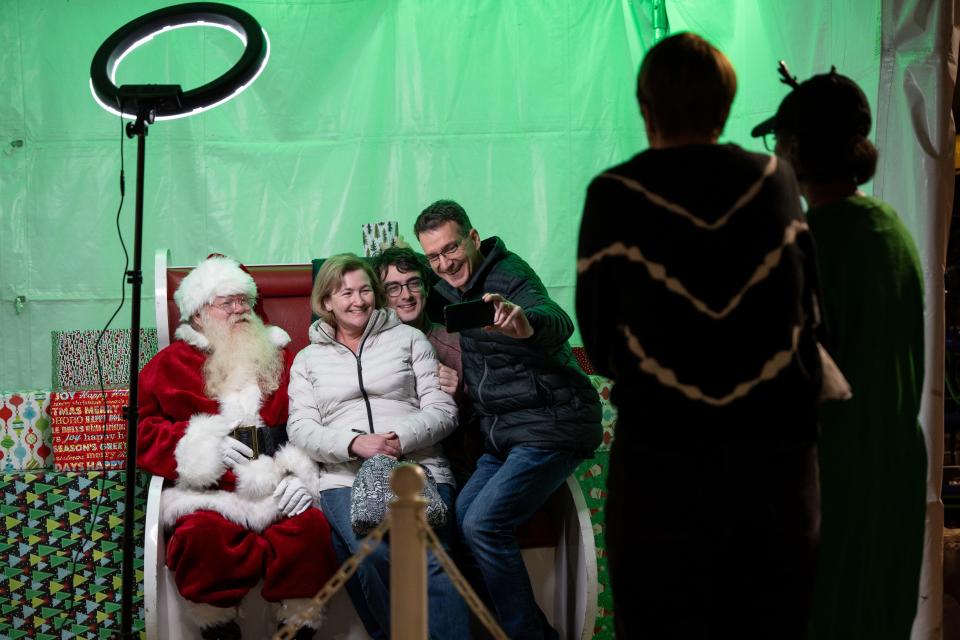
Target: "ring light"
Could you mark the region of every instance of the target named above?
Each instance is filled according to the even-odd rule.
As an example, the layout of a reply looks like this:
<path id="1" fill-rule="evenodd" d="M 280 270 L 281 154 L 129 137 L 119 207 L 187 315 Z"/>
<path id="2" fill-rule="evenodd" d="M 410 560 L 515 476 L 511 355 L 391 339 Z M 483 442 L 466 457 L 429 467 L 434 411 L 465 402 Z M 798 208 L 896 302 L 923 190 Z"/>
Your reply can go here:
<path id="1" fill-rule="evenodd" d="M 133 120 L 123 127 L 128 137 L 137 137 L 137 179 L 134 230 L 133 269 L 126 272 L 126 282 L 132 285 L 130 336 L 140 335 L 141 275 L 145 151 L 148 126 L 156 120 L 167 120 L 190 116 L 219 105 L 240 93 L 258 77 L 269 60 L 270 46 L 268 36 L 253 17 L 244 11 L 224 4 L 200 2 L 177 5 L 151 12 L 128 23 L 109 36 L 97 50 L 91 63 L 90 88 L 96 102 L 109 112 Z M 207 26 L 225 29 L 237 36 L 245 47 L 238 62 L 219 78 L 184 93 L 179 85 L 144 84 L 116 86 L 116 78 L 118 66 L 128 54 L 161 33 L 190 26 Z M 139 340 L 132 339 L 130 352 L 129 402 L 126 408 L 127 419 L 123 551 L 121 590 L 121 636 L 123 640 L 133 640 L 140 635 L 133 632 L 133 595 L 136 584 L 134 568 L 134 510 L 136 478 L 136 451 L 138 412 Z"/>
<path id="2" fill-rule="evenodd" d="M 98 104 L 111 113 L 132 119 L 136 118 L 136 107 L 142 100 L 149 87 L 157 87 L 162 96 L 151 96 L 155 120 L 168 120 L 190 116 L 222 104 L 240 93 L 256 79 L 266 66 L 270 52 L 270 43 L 266 32 L 250 14 L 232 6 L 216 3 L 188 3 L 165 8 L 144 15 L 124 25 L 104 41 L 97 51 L 91 63 L 90 84 L 92 94 Z M 136 92 L 126 92 L 115 84 L 117 70 L 126 56 L 158 35 L 175 29 L 196 26 L 215 27 L 227 30 L 237 36 L 244 45 L 244 52 L 236 64 L 220 77 L 204 85 L 175 96 L 171 95 L 171 85 L 139 85 Z"/>

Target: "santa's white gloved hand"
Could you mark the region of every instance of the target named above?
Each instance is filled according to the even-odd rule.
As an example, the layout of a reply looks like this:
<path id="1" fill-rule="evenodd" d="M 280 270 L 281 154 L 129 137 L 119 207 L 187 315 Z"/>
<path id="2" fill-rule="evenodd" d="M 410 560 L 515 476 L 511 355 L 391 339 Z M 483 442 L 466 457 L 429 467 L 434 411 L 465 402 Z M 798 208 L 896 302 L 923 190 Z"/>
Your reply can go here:
<path id="1" fill-rule="evenodd" d="M 232 469 L 247 462 L 253 455 L 253 450 L 248 446 L 229 435 L 225 435 L 221 444 L 221 454 L 222 460 L 226 467 Z"/>
<path id="2" fill-rule="evenodd" d="M 285 516 L 292 517 L 302 513 L 311 506 L 313 499 L 303 482 L 297 477 L 287 475 L 279 483 L 273 495 L 277 500 L 279 508 Z"/>

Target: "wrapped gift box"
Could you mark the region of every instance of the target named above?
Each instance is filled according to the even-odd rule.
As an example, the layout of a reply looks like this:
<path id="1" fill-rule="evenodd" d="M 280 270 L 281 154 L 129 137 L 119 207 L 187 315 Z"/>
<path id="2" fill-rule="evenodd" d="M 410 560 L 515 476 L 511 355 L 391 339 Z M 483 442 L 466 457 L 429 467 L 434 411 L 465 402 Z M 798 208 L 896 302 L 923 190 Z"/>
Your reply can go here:
<path id="1" fill-rule="evenodd" d="M 50 400 L 50 393 L 45 391 L 30 391 L 0 394 L 0 424 L 2 428 L 0 435 L 0 468 L 5 474 L 17 471 L 38 470 L 50 468 L 53 462 L 51 420 L 48 411 Z"/>
<path id="2" fill-rule="evenodd" d="M 589 377 L 600 398 L 602 415 L 601 418 L 603 430 L 603 438 L 598 451 L 609 451 L 612 442 L 617 421 L 617 410 L 610 400 L 610 396 L 613 384 L 613 380 L 597 375 L 590 375 Z"/>
<path id="3" fill-rule="evenodd" d="M 49 411 L 53 431 L 52 443 L 54 454 L 54 468 L 59 471 L 75 471 L 101 469 L 123 469 L 125 461 L 127 421 L 123 409 L 129 399 L 129 389 L 106 390 L 105 395 L 98 391 L 65 391 L 52 393 Z M 106 422 L 104 418 L 104 404 L 106 404 Z"/>
<path id="4" fill-rule="evenodd" d="M 112 639 L 120 636 L 123 514 L 125 494 L 124 473 L 119 471 L 66 473 L 47 472 L 0 475 L 0 618 L 0 638 L 15 640 L 61 640 Z M 137 588 L 133 598 L 133 632 L 143 638 L 143 560 L 144 515 L 149 475 L 138 473 L 134 501 L 134 538 L 136 545 L 133 565 Z"/>
<path id="5" fill-rule="evenodd" d="M 364 256 L 369 257 L 378 255 L 387 248 L 394 246 L 398 233 L 399 227 L 399 223 L 395 221 L 384 221 L 386 222 L 367 223 L 362 225 Z"/>
<path id="6" fill-rule="evenodd" d="M 604 510 L 607 496 L 606 489 L 610 451 L 598 449 L 594 457 L 582 462 L 575 472 L 583 494 L 585 503 L 590 512 L 591 523 L 593 527 L 597 558 L 598 585 L 597 606 L 597 616 L 593 633 L 594 640 L 608 640 L 614 637 L 613 606 L 605 537 L 605 517 Z"/>
<path id="7" fill-rule="evenodd" d="M 100 389 L 101 383 L 97 366 L 97 340 L 100 334 L 99 330 L 52 331 L 53 353 L 53 385 L 55 391 L 89 390 Z M 112 329 L 105 332 L 99 348 L 100 359 L 103 375 L 103 386 L 108 389 L 128 387 L 130 355 L 129 329 Z M 139 363 L 140 370 L 151 359 L 158 349 L 156 329 L 141 329 Z"/>
<path id="8" fill-rule="evenodd" d="M 576 359 L 578 364 L 584 373 L 591 376 L 595 374 L 595 371 L 584 348 L 582 347 L 572 347 L 573 354 Z"/>
<path id="9" fill-rule="evenodd" d="M 607 495 L 606 488 L 610 451 L 617 420 L 617 412 L 610 399 L 613 382 L 608 378 L 594 374 L 588 376 L 598 393 L 601 403 L 603 438 L 592 459 L 585 460 L 578 468 L 575 473 L 581 487 L 586 504 L 590 511 L 594 533 L 597 556 L 598 582 L 597 618 L 593 632 L 594 640 L 608 640 L 614 637 L 613 605 L 605 537 L 605 522 L 604 511 Z M 582 350 L 578 360 L 588 373 L 593 372 Z"/>

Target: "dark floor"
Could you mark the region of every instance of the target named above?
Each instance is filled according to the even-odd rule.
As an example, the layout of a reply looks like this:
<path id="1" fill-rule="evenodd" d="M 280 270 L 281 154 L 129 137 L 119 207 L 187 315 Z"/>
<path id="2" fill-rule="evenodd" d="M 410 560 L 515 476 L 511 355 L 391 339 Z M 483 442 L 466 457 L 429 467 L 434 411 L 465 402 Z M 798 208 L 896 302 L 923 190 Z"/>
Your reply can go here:
<path id="1" fill-rule="evenodd" d="M 960 528 L 944 528 L 944 577 L 943 622 L 943 640 L 960 640 Z"/>

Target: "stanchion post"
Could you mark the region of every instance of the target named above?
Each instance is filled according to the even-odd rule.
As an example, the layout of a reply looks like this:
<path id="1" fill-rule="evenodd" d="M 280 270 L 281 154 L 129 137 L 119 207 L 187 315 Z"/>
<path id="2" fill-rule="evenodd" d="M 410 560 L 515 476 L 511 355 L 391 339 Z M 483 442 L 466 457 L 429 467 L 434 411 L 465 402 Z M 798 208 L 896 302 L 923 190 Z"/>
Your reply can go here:
<path id="1" fill-rule="evenodd" d="M 390 505 L 390 579 L 391 637 L 406 640 L 427 640 L 428 629 L 426 559 L 426 541 L 421 532 L 425 522 L 424 514 L 426 502 L 420 495 L 425 483 L 424 472 L 416 465 L 400 465 L 393 472 L 390 479 L 391 487 L 398 498 Z"/>

